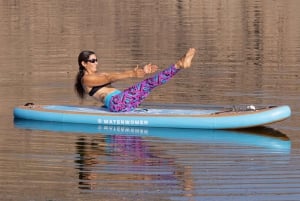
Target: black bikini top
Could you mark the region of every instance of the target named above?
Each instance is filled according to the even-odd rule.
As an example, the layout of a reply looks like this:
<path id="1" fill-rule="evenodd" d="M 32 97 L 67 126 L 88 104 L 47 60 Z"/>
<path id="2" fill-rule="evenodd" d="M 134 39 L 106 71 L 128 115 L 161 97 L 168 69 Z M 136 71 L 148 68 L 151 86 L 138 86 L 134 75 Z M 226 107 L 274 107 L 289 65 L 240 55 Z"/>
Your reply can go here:
<path id="1" fill-rule="evenodd" d="M 90 95 L 88 96 L 93 96 L 96 92 L 102 88 L 107 86 L 110 85 L 111 85 L 111 83 L 107 83 L 102 85 L 92 87 L 92 88 L 88 94 Z"/>

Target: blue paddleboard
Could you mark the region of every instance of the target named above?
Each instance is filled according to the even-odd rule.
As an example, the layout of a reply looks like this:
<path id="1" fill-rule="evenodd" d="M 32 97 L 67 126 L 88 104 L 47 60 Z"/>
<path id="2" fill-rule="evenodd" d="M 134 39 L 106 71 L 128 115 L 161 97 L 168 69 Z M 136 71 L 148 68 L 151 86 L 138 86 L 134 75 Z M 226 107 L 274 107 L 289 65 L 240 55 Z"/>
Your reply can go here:
<path id="1" fill-rule="evenodd" d="M 290 107 L 285 105 L 281 106 L 245 106 L 223 107 L 218 107 L 208 106 L 199 108 L 187 109 L 165 108 L 138 108 L 130 112 L 118 112 L 120 113 L 111 112 L 104 108 L 93 106 L 56 105 L 41 105 L 27 104 L 24 106 L 19 106 L 14 108 L 14 118 L 21 119 L 44 121 L 68 123 L 93 124 L 102 125 L 124 126 L 147 127 L 183 128 L 217 129 L 232 129 L 245 128 L 265 125 L 280 121 L 290 117 L 291 113 Z"/>

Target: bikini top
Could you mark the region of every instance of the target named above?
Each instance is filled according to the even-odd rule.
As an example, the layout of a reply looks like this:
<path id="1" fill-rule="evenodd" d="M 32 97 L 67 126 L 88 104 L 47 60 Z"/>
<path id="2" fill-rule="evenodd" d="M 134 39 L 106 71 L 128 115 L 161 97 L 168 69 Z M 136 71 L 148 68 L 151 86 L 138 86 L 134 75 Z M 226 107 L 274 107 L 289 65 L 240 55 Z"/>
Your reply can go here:
<path id="1" fill-rule="evenodd" d="M 92 87 L 92 88 L 88 94 L 90 95 L 88 96 L 93 96 L 96 92 L 102 88 L 107 86 L 111 84 L 112 83 L 108 83 L 101 85 Z"/>

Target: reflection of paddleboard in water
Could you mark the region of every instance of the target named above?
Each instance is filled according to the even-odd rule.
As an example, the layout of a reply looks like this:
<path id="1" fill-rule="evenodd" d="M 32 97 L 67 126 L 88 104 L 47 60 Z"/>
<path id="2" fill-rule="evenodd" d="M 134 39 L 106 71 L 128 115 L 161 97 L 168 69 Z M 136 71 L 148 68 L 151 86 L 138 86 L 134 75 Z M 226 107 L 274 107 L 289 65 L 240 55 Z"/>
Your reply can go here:
<path id="1" fill-rule="evenodd" d="M 136 109 L 131 112 L 119 112 L 121 113 L 110 112 L 105 108 L 86 106 L 56 105 L 42 105 L 26 104 L 25 106 L 21 106 L 14 108 L 14 118 L 34 120 L 59 122 L 70 123 L 93 124 L 112 126 L 124 126 L 147 127 L 185 128 L 218 129 L 233 129 L 259 126 L 272 123 L 286 119 L 292 114 L 289 106 L 269 106 L 261 107 L 250 105 L 252 106 L 236 106 L 232 108 L 207 106 L 202 108 L 188 109 L 156 109 L 152 108 Z"/>
<path id="2" fill-rule="evenodd" d="M 170 140 L 190 141 L 200 143 L 224 143 L 249 146 L 261 147 L 274 149 L 282 151 L 290 151 L 291 143 L 288 137 L 280 132 L 270 128 L 264 127 L 257 127 L 252 129 L 234 130 L 223 130 L 201 129 L 156 128 L 150 127 L 138 127 L 122 126 L 104 125 L 82 124 L 65 123 L 41 121 L 36 121 L 20 119 L 15 119 L 14 123 L 16 128 L 51 131 L 58 132 L 81 133 L 116 135 L 138 136 L 147 137 L 145 136 L 164 138 Z"/>

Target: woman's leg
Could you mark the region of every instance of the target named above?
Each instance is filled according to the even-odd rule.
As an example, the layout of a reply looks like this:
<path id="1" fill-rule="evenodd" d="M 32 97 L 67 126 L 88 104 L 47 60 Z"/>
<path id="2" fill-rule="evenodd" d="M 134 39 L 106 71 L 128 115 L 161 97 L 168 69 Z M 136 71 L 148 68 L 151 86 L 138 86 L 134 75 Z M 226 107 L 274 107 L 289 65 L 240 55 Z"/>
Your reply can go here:
<path id="1" fill-rule="evenodd" d="M 191 66 L 191 62 L 194 56 L 195 52 L 195 48 L 190 48 L 184 56 L 173 65 L 158 73 L 153 76 L 142 81 L 118 94 L 114 96 L 110 99 L 109 110 L 115 112 L 121 112 L 130 111 L 134 109 L 139 106 L 142 101 L 148 96 L 152 89 L 165 83 L 169 80 L 178 72 L 183 68 L 188 68 Z"/>
<path id="2" fill-rule="evenodd" d="M 130 87 L 119 94 L 116 95 L 111 98 L 110 103 L 110 111 L 117 112 L 121 112 L 130 111 L 134 109 L 139 106 L 142 101 L 150 94 L 151 90 L 160 85 L 164 84 L 173 77 L 176 73 L 180 71 L 180 68 L 176 68 L 175 65 L 173 65 L 158 73 L 153 76 L 146 79 Z"/>

